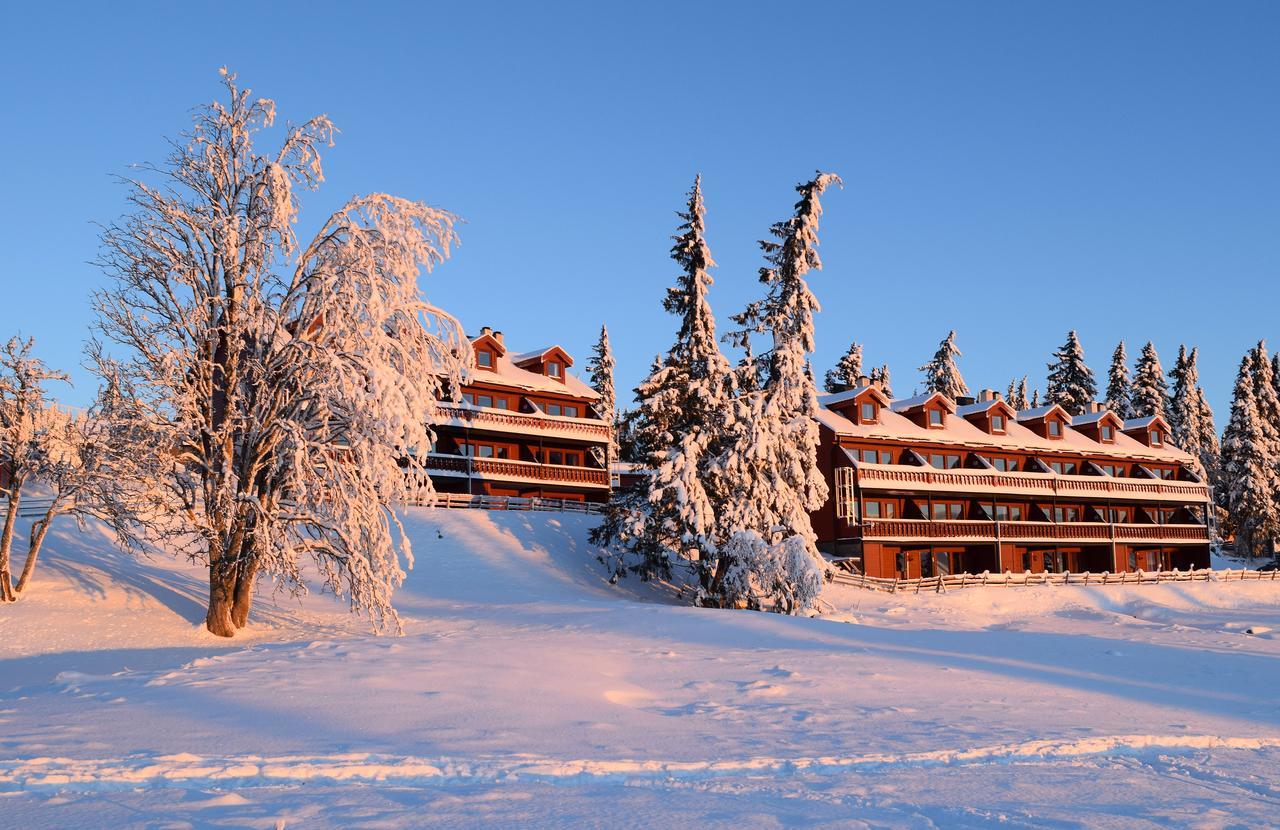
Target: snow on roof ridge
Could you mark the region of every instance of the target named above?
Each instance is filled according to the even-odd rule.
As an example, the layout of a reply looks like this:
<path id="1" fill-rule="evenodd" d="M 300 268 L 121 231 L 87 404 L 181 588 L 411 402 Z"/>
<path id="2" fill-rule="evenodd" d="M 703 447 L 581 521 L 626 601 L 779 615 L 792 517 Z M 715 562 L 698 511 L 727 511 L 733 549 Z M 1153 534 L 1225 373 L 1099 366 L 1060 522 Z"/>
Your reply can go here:
<path id="1" fill-rule="evenodd" d="M 1128 430 L 1141 428 L 1149 426 L 1157 420 L 1165 420 L 1159 415 L 1152 415 L 1125 420 L 1123 422 L 1123 429 Z"/>
<path id="2" fill-rule="evenodd" d="M 819 395 L 818 398 L 820 405 L 827 406 L 834 404 L 838 404 L 855 398 L 874 386 L 870 384 L 863 384 L 842 392 Z"/>
<path id="3" fill-rule="evenodd" d="M 561 345 L 556 344 L 552 344 L 541 348 L 511 356 L 511 360 L 517 364 L 541 357 L 549 352 L 553 350 L 558 349 L 568 355 Z"/>

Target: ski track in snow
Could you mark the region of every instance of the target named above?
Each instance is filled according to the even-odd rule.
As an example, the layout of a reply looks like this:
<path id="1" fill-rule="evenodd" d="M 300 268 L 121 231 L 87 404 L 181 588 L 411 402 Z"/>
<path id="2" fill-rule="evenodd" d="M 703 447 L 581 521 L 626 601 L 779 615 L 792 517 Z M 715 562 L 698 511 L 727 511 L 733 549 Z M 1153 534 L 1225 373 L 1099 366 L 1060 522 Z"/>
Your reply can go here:
<path id="1" fill-rule="evenodd" d="M 520 756 L 498 759 L 437 759 L 357 753 L 304 755 L 214 757 L 185 754 L 82 760 L 63 758 L 0 759 L 0 790 L 80 789 L 87 790 L 150 787 L 205 788 L 211 786 L 268 786 L 306 781 L 414 784 L 477 781 L 532 780 L 552 782 L 588 779 L 693 779 L 735 775 L 801 773 L 832 774 L 871 769 L 1076 760 L 1093 756 L 1116 757 L 1167 754 L 1197 750 L 1253 750 L 1280 749 L 1280 739 L 1189 735 L 1178 736 L 1128 735 L 1065 741 L 1044 740 L 970 748 L 894 754 L 882 753 L 848 757 L 758 758 L 696 762 L 653 760 L 565 760 Z"/>

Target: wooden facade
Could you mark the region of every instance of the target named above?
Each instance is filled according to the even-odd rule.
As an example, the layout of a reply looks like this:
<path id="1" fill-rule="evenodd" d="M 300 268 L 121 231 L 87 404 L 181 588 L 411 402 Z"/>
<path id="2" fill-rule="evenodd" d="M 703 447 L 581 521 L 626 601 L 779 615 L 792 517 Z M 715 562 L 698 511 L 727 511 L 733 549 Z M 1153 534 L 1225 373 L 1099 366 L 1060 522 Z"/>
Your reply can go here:
<path id="1" fill-rule="evenodd" d="M 596 502 L 608 501 L 611 478 L 603 463 L 612 425 L 601 419 L 593 407 L 598 394 L 568 372 L 574 359 L 558 345 L 520 354 L 508 353 L 502 333 L 486 328 L 470 339 L 476 366 L 471 379 L 461 390 L 462 401 L 441 403 L 443 421 L 436 427 L 437 443 L 427 462 L 434 487 L 440 492 L 581 500 Z"/>
<path id="2" fill-rule="evenodd" d="M 873 577 L 914 578 L 965 572 L 1130 572 L 1209 567 L 1210 490 L 1192 471 L 1192 457 L 1168 444 L 1168 425 L 1160 417 L 1125 421 L 1102 408 L 1074 418 L 1056 405 L 1016 412 L 997 393 L 985 391 L 976 399 L 951 400 L 940 393 L 890 401 L 878 387 L 865 383 L 846 392 L 820 397 L 820 464 L 832 492 L 828 502 L 811 516 L 821 551 L 842 566 Z"/>

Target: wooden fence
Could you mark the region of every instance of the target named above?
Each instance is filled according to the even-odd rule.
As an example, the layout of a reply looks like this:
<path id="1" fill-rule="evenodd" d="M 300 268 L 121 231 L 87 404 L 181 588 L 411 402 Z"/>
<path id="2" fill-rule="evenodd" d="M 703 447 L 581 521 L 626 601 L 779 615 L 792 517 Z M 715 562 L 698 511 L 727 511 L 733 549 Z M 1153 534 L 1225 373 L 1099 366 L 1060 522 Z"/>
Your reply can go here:
<path id="1" fill-rule="evenodd" d="M 416 500 L 412 503 L 418 506 L 431 506 L 448 509 L 472 509 L 530 511 L 548 511 L 590 514 L 602 514 L 605 509 L 605 504 L 566 499 L 532 498 L 501 496 L 436 493 L 432 496 Z"/>
<path id="2" fill-rule="evenodd" d="M 1220 570 L 1208 569 L 1180 571 L 1176 570 L 1154 572 L 1084 573 L 1005 573 L 954 574 L 914 579 L 895 579 L 871 577 L 842 571 L 833 571 L 829 578 L 832 583 L 891 593 L 904 592 L 919 593 L 923 591 L 941 593 L 956 589 L 985 586 L 1018 587 L 1048 585 L 1129 585 L 1186 582 L 1279 581 L 1277 570 L 1263 571 L 1245 569 L 1233 570 Z"/>

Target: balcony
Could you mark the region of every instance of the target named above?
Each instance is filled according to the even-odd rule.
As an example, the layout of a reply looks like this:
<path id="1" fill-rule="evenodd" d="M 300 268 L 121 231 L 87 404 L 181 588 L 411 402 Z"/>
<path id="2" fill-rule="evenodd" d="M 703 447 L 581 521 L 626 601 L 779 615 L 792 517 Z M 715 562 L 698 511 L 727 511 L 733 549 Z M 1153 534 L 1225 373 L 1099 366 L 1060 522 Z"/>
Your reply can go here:
<path id="1" fill-rule="evenodd" d="M 887 519 L 866 521 L 852 529 L 856 538 L 877 541 L 945 541 L 994 543 L 997 539 L 1004 542 L 1066 542 L 1087 544 L 1134 543 L 1170 544 L 1209 543 L 1208 529 L 1202 525 L 1173 525 L 980 521 Z"/>
<path id="2" fill-rule="evenodd" d="M 611 427 L 607 422 L 596 419 L 557 417 L 446 403 L 441 403 L 439 407 L 442 419 L 439 425 L 525 435 L 542 434 L 552 437 L 599 443 L 609 442 Z"/>
<path id="3" fill-rule="evenodd" d="M 425 465 L 431 474 L 530 483 L 542 483 L 606 488 L 610 485 L 608 471 L 604 469 L 544 464 L 503 459 L 481 458 L 433 453 L 425 457 Z"/>
<path id="4" fill-rule="evenodd" d="M 1122 499 L 1165 501 L 1183 504 L 1202 503 L 1209 500 L 1208 486 L 1199 483 L 1149 479 L 1112 478 L 1105 476 L 1089 476 L 1008 472 L 960 469 L 949 470 L 891 465 L 874 465 L 862 463 L 857 466 L 857 481 L 864 490 L 900 490 L 957 493 L 1010 494 L 1087 498 Z"/>

